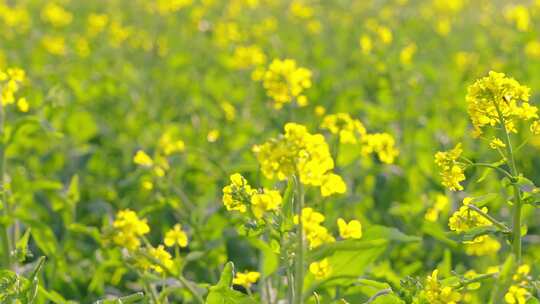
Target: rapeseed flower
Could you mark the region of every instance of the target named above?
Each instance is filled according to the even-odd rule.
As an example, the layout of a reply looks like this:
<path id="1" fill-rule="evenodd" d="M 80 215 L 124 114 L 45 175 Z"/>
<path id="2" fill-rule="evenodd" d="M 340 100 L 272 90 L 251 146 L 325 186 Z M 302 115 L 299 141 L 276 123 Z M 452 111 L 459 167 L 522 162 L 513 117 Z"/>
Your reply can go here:
<path id="1" fill-rule="evenodd" d="M 147 219 L 140 219 L 134 211 L 127 209 L 118 212 L 115 219 L 113 223 L 113 227 L 115 231 L 113 238 L 114 243 L 125 248 L 129 250 L 133 250 L 137 249 L 140 245 L 140 237 L 150 232 L 150 229 L 147 223 Z"/>
<path id="2" fill-rule="evenodd" d="M 475 135 L 482 135 L 484 127 L 489 126 L 494 127 L 503 124 L 509 132 L 517 132 L 516 125 L 519 120 L 528 120 L 538 118 L 537 108 L 529 104 L 530 89 L 518 83 L 515 79 L 507 77 L 505 74 L 491 71 L 487 76 L 476 81 L 473 85 L 469 86 L 466 98 L 468 105 L 468 112 L 472 121 L 475 131 Z"/>
<path id="3" fill-rule="evenodd" d="M 253 213 L 256 218 L 262 218 L 265 212 L 270 211 L 274 211 L 278 210 L 281 206 L 282 202 L 282 198 L 278 190 L 273 190 L 263 189 L 262 193 L 256 193 L 251 196 L 251 209 Z"/>
<path id="4" fill-rule="evenodd" d="M 323 259 L 323 260 L 311 263 L 309 266 L 309 271 L 314 275 L 317 280 L 321 280 L 326 278 L 330 275 L 331 271 L 330 263 L 329 262 L 328 258 Z"/>
<path id="5" fill-rule="evenodd" d="M 234 278 L 233 279 L 233 284 L 237 285 L 242 286 L 247 289 L 249 289 L 252 285 L 253 284 L 257 282 L 257 281 L 260 277 L 260 272 L 246 271 L 244 272 L 238 272 L 236 273 Z"/>
<path id="6" fill-rule="evenodd" d="M 424 289 L 424 293 L 426 298 L 430 304 L 457 304 L 462 298 L 460 293 L 449 286 L 443 286 L 438 279 L 438 270 L 434 270 L 431 275 L 427 277 L 426 283 Z"/>
<path id="7" fill-rule="evenodd" d="M 287 123 L 284 128 L 286 133 L 276 138 L 272 139 L 263 144 L 254 146 L 253 149 L 260 164 L 262 172 L 267 178 L 272 179 L 284 180 L 297 174 L 302 184 L 320 187 L 322 195 L 326 196 L 336 192 L 344 192 L 344 184 L 338 175 L 330 175 L 334 166 L 334 162 L 330 154 L 329 148 L 324 138 L 321 134 L 310 134 L 305 126 L 294 123 Z"/>
<path id="8" fill-rule="evenodd" d="M 302 67 L 298 67 L 296 61 L 289 59 L 279 60 L 281 59 L 274 59 L 263 74 L 261 79 L 267 94 L 273 100 L 275 109 L 281 109 L 285 104 L 290 103 L 296 100 L 297 104 L 301 106 L 307 105 L 307 98 L 302 94 L 304 90 L 310 88 L 312 84 L 311 79 L 312 74 L 310 70 Z"/>
<path id="9" fill-rule="evenodd" d="M 453 191 L 459 190 L 463 190 L 463 188 L 460 184 L 461 181 L 465 180 L 465 176 L 463 170 L 463 166 L 458 161 L 459 157 L 461 156 L 462 152 L 461 144 L 457 144 L 452 150 L 444 152 L 437 152 L 435 155 L 435 161 L 441 170 L 440 174 L 442 178 L 442 184 L 449 189 Z"/>
<path id="10" fill-rule="evenodd" d="M 164 244 L 168 247 L 172 247 L 176 245 L 180 247 L 187 247 L 188 243 L 188 238 L 186 232 L 182 230 L 182 226 L 180 224 L 176 224 L 172 229 L 166 232 L 164 240 Z"/>
<path id="11" fill-rule="evenodd" d="M 347 223 L 344 219 L 340 218 L 337 221 L 340 236 L 344 239 L 360 239 L 362 236 L 362 227 L 360 221 L 356 220 L 351 220 L 351 221 Z"/>

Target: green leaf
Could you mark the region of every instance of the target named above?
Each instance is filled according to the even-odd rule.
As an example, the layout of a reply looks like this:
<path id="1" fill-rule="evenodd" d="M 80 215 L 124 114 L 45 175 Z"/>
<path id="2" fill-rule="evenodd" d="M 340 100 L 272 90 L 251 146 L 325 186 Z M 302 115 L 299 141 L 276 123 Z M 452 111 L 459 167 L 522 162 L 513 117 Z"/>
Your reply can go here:
<path id="1" fill-rule="evenodd" d="M 261 270 L 263 277 L 267 277 L 274 273 L 278 269 L 279 265 L 279 256 L 274 251 L 268 244 L 261 240 L 256 238 L 251 238 L 250 242 L 255 248 L 259 249 L 261 253 L 262 265 L 262 269 Z"/>
<path id="2" fill-rule="evenodd" d="M 234 266 L 232 262 L 228 262 L 225 266 L 222 273 L 219 281 L 216 285 L 212 286 L 206 300 L 206 304 L 256 304 L 257 302 L 253 299 L 247 295 L 240 292 L 232 289 L 232 282 L 234 274 Z"/>

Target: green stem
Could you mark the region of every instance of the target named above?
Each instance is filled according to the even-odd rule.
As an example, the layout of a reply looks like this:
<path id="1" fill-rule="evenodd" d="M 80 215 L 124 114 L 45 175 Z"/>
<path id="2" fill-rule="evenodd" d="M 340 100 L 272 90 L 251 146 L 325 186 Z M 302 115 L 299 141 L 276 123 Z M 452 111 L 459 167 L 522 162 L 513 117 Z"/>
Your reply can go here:
<path id="1" fill-rule="evenodd" d="M 2 202 L 2 217 L 0 220 L 0 233 L 2 253 L 2 258 L 0 266 L 3 268 L 9 269 L 11 266 L 11 248 L 9 234 L 9 226 L 7 222 L 10 217 L 10 213 L 8 204 L 7 199 L 5 183 L 5 153 L 4 136 L 5 114 L 5 110 L 0 97 L 0 189 L 1 193 L 0 198 Z"/>
<path id="2" fill-rule="evenodd" d="M 298 221 L 297 230 L 297 251 L 295 255 L 295 272 L 294 277 L 295 289 L 294 296 L 295 299 L 294 304 L 303 304 L 304 263 L 303 259 L 304 257 L 304 237 L 303 228 L 302 213 L 304 206 L 304 189 L 299 176 L 297 174 L 296 179 L 297 195 L 298 199 L 297 210 Z"/>
<path id="3" fill-rule="evenodd" d="M 515 178 L 510 173 L 503 169 L 494 165 L 483 163 L 471 163 L 467 165 L 469 166 L 478 167 L 483 167 L 490 168 L 499 172 L 503 174 L 507 177 L 512 181 Z"/>
<path id="4" fill-rule="evenodd" d="M 472 210 L 479 214 L 488 220 L 503 232 L 506 233 L 510 233 L 511 229 L 509 228 L 503 223 L 497 220 L 488 214 L 484 212 L 479 208 L 476 206 L 472 204 L 468 204 L 467 207 Z"/>
<path id="5" fill-rule="evenodd" d="M 512 251 L 516 258 L 516 261 L 519 263 L 521 259 L 522 246 L 521 241 L 521 210 L 522 206 L 520 192 L 519 188 L 515 183 L 513 184 L 514 200 L 513 216 L 512 225 L 512 234 L 513 238 L 512 245 Z M 507 164 L 508 164 L 511 170 L 511 174 L 516 178 L 518 174 L 512 147 L 508 130 L 507 130 L 504 118 L 499 108 L 497 103 L 495 102 L 495 107 L 499 117 L 499 122 L 504 132 L 504 139 L 508 156 Z"/>

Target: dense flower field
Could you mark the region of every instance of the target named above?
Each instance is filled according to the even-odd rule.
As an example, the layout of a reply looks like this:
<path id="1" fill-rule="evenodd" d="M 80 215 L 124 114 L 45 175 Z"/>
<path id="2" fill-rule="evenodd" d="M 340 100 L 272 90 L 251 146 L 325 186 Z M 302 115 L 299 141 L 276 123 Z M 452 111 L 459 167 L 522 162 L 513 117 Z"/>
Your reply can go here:
<path id="1" fill-rule="evenodd" d="M 275 304 L 328 303 L 375 304 L 540 303 L 540 127 L 540 1 L 463 0 L 0 0 L 0 303 L 144 303 Z"/>

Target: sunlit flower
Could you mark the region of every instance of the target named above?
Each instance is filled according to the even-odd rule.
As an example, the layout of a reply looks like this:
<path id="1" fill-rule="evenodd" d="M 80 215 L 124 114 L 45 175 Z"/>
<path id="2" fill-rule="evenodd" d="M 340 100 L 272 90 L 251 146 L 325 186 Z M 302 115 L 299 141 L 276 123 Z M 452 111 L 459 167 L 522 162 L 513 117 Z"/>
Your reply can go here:
<path id="1" fill-rule="evenodd" d="M 175 224 L 174 227 L 165 234 L 164 243 L 166 246 L 171 247 L 177 245 L 181 247 L 186 247 L 188 243 L 188 240 L 186 232 L 182 230 L 182 226 L 179 224 Z"/>
<path id="2" fill-rule="evenodd" d="M 309 271 L 314 275 L 316 279 L 321 280 L 326 278 L 330 275 L 331 271 L 331 266 L 330 268 L 329 260 L 326 258 L 320 261 L 311 263 L 309 266 Z"/>

